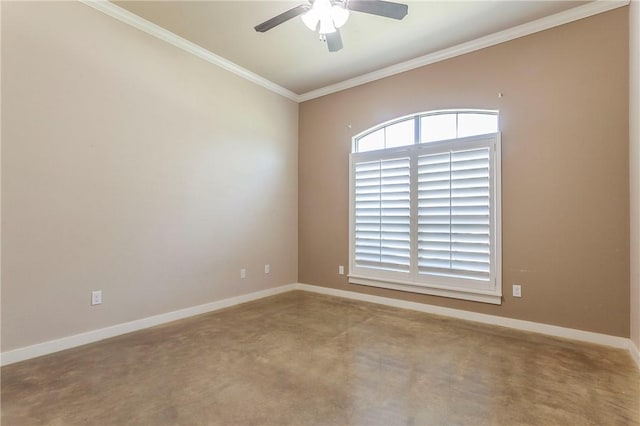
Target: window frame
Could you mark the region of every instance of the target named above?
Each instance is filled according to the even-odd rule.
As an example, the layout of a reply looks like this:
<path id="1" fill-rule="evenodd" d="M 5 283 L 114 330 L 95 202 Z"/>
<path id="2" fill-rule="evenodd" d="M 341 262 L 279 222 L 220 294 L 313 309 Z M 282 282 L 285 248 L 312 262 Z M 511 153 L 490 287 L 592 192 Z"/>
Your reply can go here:
<path id="1" fill-rule="evenodd" d="M 420 124 L 416 124 L 415 139 L 414 144 L 399 147 L 351 153 L 349 159 L 349 270 L 348 275 L 349 283 L 446 297 L 501 305 L 502 297 L 501 178 L 501 132 L 439 141 L 420 143 Z M 417 203 L 417 162 L 419 157 L 432 154 L 478 148 L 489 147 L 490 151 L 490 215 L 490 277 L 488 281 L 423 274 L 419 274 L 417 262 L 417 224 L 418 220 Z M 411 203 L 410 223 L 411 229 L 411 266 L 409 272 L 389 271 L 368 267 L 357 267 L 355 259 L 355 164 L 363 162 L 407 157 L 410 159 Z M 419 113 L 392 120 L 360 133 L 353 138 L 353 149 L 357 148 L 358 139 L 380 129 L 411 118 L 419 122 L 421 117 L 433 113 Z M 432 114 L 461 113 L 486 113 L 498 116 L 498 111 L 474 110 L 449 110 L 436 112 Z"/>
<path id="2" fill-rule="evenodd" d="M 414 144 L 431 144 L 437 142 L 458 139 L 458 125 L 459 121 L 457 115 L 460 114 L 480 114 L 496 116 L 499 120 L 499 110 L 470 109 L 451 109 L 447 110 L 438 110 L 402 116 L 379 124 L 352 137 L 352 149 L 351 153 L 358 153 L 358 141 L 375 132 L 386 128 L 398 123 L 410 120 L 414 120 L 414 140 L 413 144 L 405 145 L 401 147 L 411 146 Z M 456 114 L 456 138 L 452 139 L 437 140 L 425 142 L 421 142 L 422 135 L 421 122 L 421 118 L 427 116 L 443 115 Z M 377 150 L 365 151 L 370 152 L 380 151 L 388 149 L 401 148 L 395 147 L 393 148 L 385 148 Z"/>

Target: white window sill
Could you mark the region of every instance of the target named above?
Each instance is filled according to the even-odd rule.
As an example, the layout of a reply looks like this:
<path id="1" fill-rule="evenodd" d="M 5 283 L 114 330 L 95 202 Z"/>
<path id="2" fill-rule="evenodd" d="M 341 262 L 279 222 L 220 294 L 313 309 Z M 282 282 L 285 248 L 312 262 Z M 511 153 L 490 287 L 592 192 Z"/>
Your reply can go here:
<path id="1" fill-rule="evenodd" d="M 423 283 L 419 283 L 389 279 L 381 279 L 359 275 L 349 274 L 349 283 L 354 284 L 383 288 L 416 293 L 466 300 L 485 303 L 500 305 L 502 297 L 500 287 L 494 291 L 456 288 L 443 288 Z"/>

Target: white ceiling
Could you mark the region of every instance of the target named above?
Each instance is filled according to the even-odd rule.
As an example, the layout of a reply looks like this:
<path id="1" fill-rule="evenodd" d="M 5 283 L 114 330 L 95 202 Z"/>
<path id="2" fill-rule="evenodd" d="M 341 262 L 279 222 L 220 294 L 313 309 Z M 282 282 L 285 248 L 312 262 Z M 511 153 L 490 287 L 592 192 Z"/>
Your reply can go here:
<path id="1" fill-rule="evenodd" d="M 382 68 L 426 55 L 588 3 L 581 1 L 405 1 L 409 6 L 408 16 L 401 21 L 355 12 L 351 13 L 349 20 L 341 30 L 344 47 L 340 52 L 330 53 L 317 35 L 306 28 L 299 18 L 295 18 L 265 33 L 255 33 L 253 26 L 308 0 L 284 1 L 128 1 L 114 2 L 119 6 L 299 95 L 378 70 Z"/>

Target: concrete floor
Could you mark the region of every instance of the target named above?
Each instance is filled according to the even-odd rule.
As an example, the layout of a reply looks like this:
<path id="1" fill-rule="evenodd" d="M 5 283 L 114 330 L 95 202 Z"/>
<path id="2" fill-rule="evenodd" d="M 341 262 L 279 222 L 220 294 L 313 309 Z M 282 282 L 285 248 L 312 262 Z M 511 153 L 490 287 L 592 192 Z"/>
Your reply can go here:
<path id="1" fill-rule="evenodd" d="M 640 374 L 626 351 L 568 341 L 398 309 L 297 291 L 115 338 L 2 368 L 2 425 L 73 424 L 117 425 L 213 424 L 228 425 L 592 425 L 640 425 Z"/>

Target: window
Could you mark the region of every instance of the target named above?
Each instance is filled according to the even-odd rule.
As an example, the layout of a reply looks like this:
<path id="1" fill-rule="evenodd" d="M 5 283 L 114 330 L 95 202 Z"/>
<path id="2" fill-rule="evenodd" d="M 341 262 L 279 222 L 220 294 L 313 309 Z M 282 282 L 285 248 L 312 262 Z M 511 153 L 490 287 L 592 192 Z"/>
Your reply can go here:
<path id="1" fill-rule="evenodd" d="M 455 110 L 418 114 L 388 122 L 360 134 L 353 138 L 353 152 L 350 157 L 350 264 L 349 279 L 351 283 L 499 304 L 501 300 L 500 183 L 500 136 L 498 132 L 498 115 L 496 111 Z"/>

